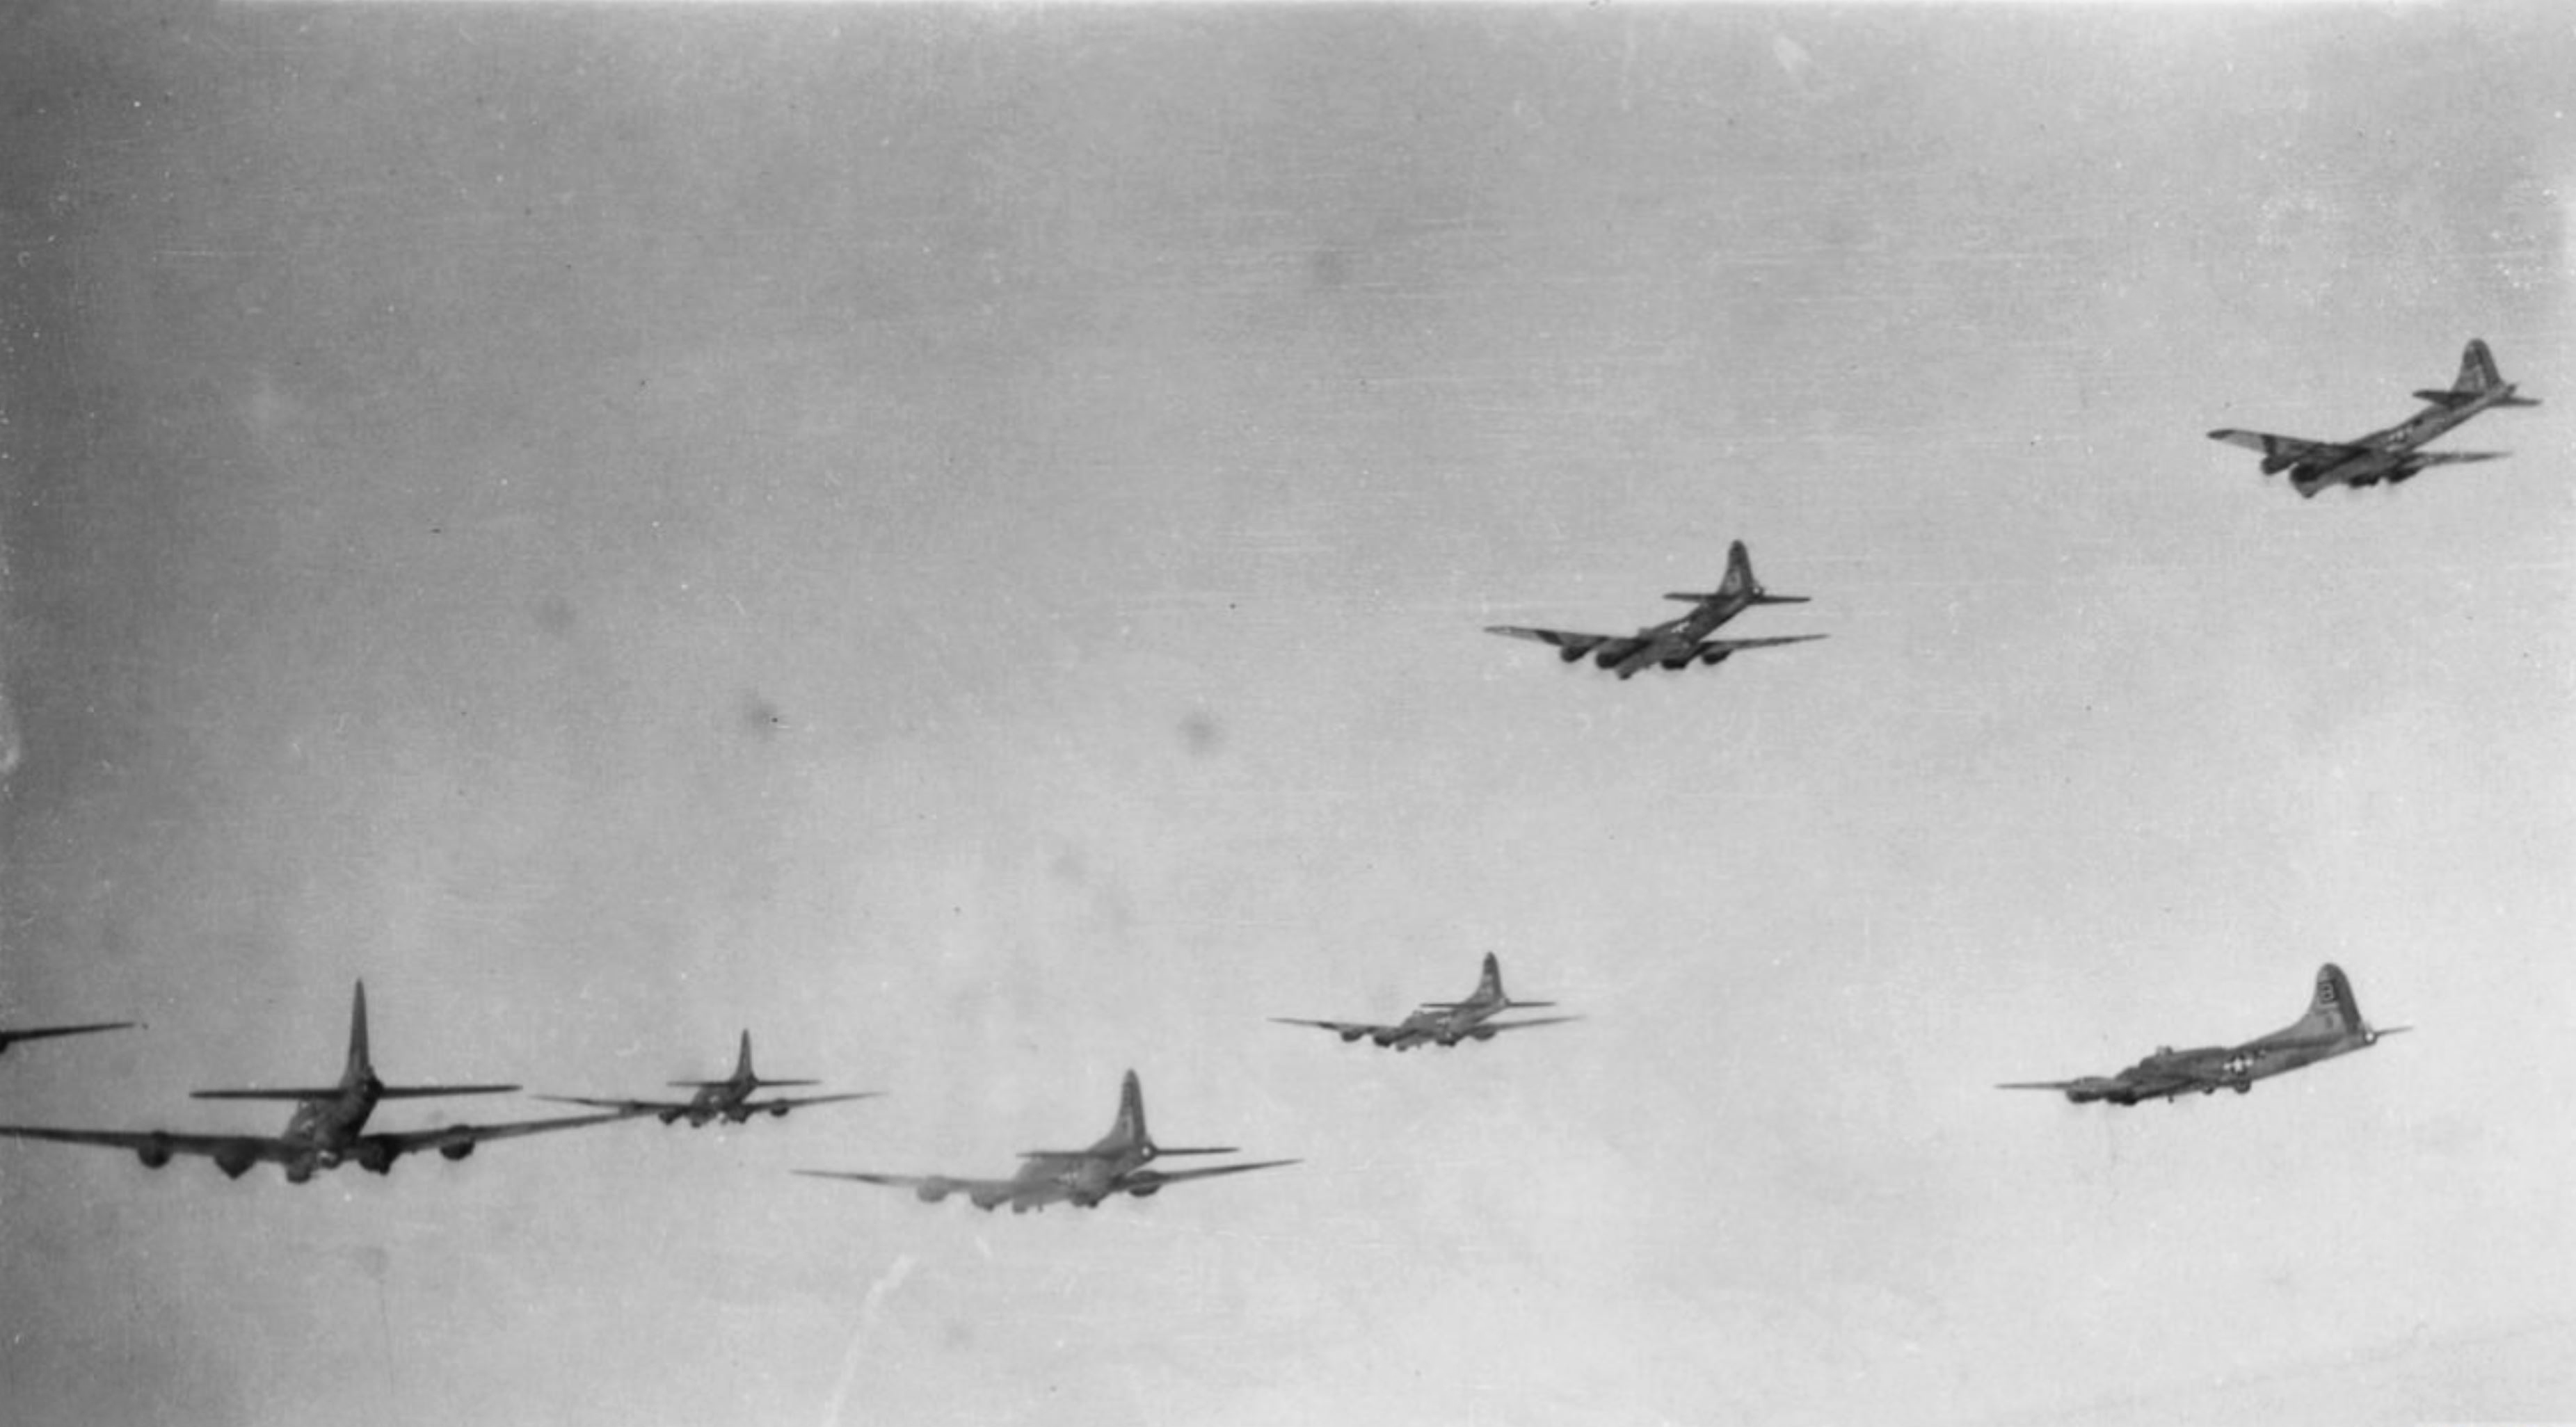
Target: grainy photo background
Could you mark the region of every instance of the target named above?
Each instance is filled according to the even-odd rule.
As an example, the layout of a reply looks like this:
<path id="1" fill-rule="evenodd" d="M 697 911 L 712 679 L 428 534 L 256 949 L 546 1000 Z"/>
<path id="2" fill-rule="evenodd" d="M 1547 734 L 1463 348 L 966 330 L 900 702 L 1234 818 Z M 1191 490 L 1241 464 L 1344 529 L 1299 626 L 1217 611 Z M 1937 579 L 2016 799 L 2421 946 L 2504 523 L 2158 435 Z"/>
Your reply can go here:
<path id="1" fill-rule="evenodd" d="M 13 1423 L 1501 1424 L 2406 1422 L 2576 1418 L 2575 1142 L 2576 748 L 2571 746 L 2576 25 L 2554 4 L 2397 8 L 143 6 L 26 3 L 0 20 L 1 1024 L 140 1016 L 149 1030 L 23 1047 L 0 1065 L 0 1122 L 274 1133 L 284 1116 L 186 1093 L 331 1075 L 361 976 L 384 1076 L 623 1096 L 722 1072 L 747 1027 L 767 1072 L 889 1094 L 731 1130 L 623 1124 L 288 1184 L 100 1150 L 0 1141 L 0 1377 Z M 1021 1219 L 786 1171 L 1007 1172 L 1015 1152 L 1098 1136 L 1132 1066 L 1163 1138 L 1302 1165 Z M 2286 1025 L 2329 959 L 2400 1041 L 2235 1095 L 2118 1111 L 1992 1090 Z M 2484 416 L 2442 444 L 2513 458 L 2304 502 L 2209 427 L 2346 438 L 2401 418 L 2478 335 L 2541 409 Z M 1715 580 L 1736 537 L 1785 607 L 1726 631 L 1832 638 L 1626 683 L 1478 631 L 1493 622 L 1626 631 Z M 1401 1059 L 1264 1018 L 1383 1019 L 1468 990 L 1485 951 L 1582 1023 Z M 402 1102 L 381 1127 L 541 1112 L 532 1102 Z"/>

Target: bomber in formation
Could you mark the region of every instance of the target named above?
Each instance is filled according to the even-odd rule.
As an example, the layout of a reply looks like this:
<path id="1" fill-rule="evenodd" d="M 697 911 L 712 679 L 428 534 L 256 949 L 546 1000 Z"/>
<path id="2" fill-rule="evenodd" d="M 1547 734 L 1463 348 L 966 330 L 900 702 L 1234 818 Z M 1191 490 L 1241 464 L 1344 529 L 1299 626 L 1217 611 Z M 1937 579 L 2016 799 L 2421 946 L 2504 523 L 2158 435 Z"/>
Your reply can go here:
<path id="1" fill-rule="evenodd" d="M 796 1108 L 872 1098 L 882 1092 L 863 1092 L 753 1100 L 759 1089 L 812 1086 L 821 1082 L 801 1079 L 762 1079 L 754 1070 L 750 1031 L 742 1031 L 735 1071 L 723 1080 L 670 1081 L 673 1087 L 694 1089 L 696 1093 L 687 1101 L 602 1099 L 564 1096 L 539 1096 L 545 1100 L 614 1110 L 634 1115 L 652 1114 L 666 1125 L 685 1118 L 694 1129 L 719 1118 L 731 1124 L 742 1124 L 758 1113 L 783 1118 Z"/>
<path id="2" fill-rule="evenodd" d="M 1753 605 L 1808 602 L 1808 597 L 1770 595 L 1754 577 L 1746 545 L 1740 539 L 1731 545 L 1726 573 L 1718 590 L 1706 593 L 1674 592 L 1664 598 L 1693 603 L 1693 610 L 1679 618 L 1639 629 L 1633 636 L 1615 636 L 1516 626 L 1489 626 L 1486 632 L 1547 644 L 1558 649 L 1563 662 L 1576 663 L 1590 653 L 1596 665 L 1625 680 L 1650 667 L 1679 672 L 1695 664 L 1716 665 L 1743 650 L 1818 640 L 1827 636 L 1814 634 L 1742 639 L 1713 639 L 1709 635 Z"/>
<path id="3" fill-rule="evenodd" d="M 939 1203 L 953 1193 L 964 1193 L 976 1207 L 989 1211 L 1007 1203 L 1016 1215 L 1062 1202 L 1089 1209 L 1118 1194 L 1147 1199 L 1172 1184 L 1295 1164 L 1297 1160 L 1274 1160 L 1172 1172 L 1151 1169 L 1151 1163 L 1161 1157 L 1230 1154 L 1240 1152 L 1231 1147 L 1171 1148 L 1155 1145 L 1147 1126 L 1139 1078 L 1132 1069 L 1125 1073 L 1116 1118 L 1109 1132 L 1084 1150 L 1023 1150 L 1020 1170 L 1009 1179 L 974 1179 L 935 1175 L 919 1176 L 850 1171 L 800 1170 L 798 1174 L 910 1189 L 925 1203 Z"/>
<path id="4" fill-rule="evenodd" d="M 2213 1094 L 2223 1088 L 2249 1093 L 2255 1081 L 2373 1046 L 2382 1037 L 2412 1029 L 2405 1026 L 2373 1028 L 2362 1018 L 2345 974 L 2330 962 L 2317 971 L 2313 997 L 2305 1016 L 2287 1028 L 2237 1045 L 2176 1050 L 2168 1046 L 2112 1076 L 2091 1076 L 2065 1081 L 2005 1083 L 1998 1088 L 2054 1090 L 2077 1104 L 2106 1101 L 2130 1107 L 2145 1099 L 2172 1099 L 2191 1093 Z"/>
<path id="5" fill-rule="evenodd" d="M 1565 1016 L 1497 1022 L 1490 1018 L 1506 1010 L 1552 1008 L 1553 1003 L 1512 1001 L 1503 989 L 1497 955 L 1486 954 L 1479 983 L 1467 1000 L 1456 1002 L 1425 1002 L 1396 1025 L 1273 1017 L 1276 1023 L 1320 1028 L 1335 1032 L 1345 1044 L 1366 1038 L 1379 1047 L 1404 1051 L 1426 1043 L 1450 1048 L 1463 1040 L 1487 1041 L 1502 1031 L 1565 1023 L 1580 1018 Z"/>
<path id="6" fill-rule="evenodd" d="M 2490 408 L 2539 406 L 2538 400 L 2517 396 L 2514 384 L 2504 382 L 2484 341 L 2473 338 L 2466 347 L 2452 388 L 2418 390 L 2412 395 L 2429 404 L 2405 422 L 2343 442 L 2326 442 L 2237 429 L 2211 430 L 2210 438 L 2262 452 L 2261 471 L 2266 477 L 2286 471 L 2301 497 L 2312 497 L 2324 487 L 2340 484 L 2356 489 L 2380 483 L 2399 484 L 2434 465 L 2487 461 L 2505 452 L 2425 452 L 2417 449 Z"/>
<path id="7" fill-rule="evenodd" d="M 283 1134 L 272 1136 L 0 1126 L 0 1136 L 110 1147 L 133 1151 L 147 1167 L 162 1168 L 177 1154 L 209 1156 L 227 1176 L 237 1178 L 262 1161 L 279 1164 L 290 1183 L 307 1183 L 316 1172 L 353 1160 L 373 1173 L 384 1174 L 401 1155 L 433 1148 L 450 1161 L 466 1159 L 482 1142 L 594 1125 L 627 1117 L 620 1114 L 600 1114 L 479 1126 L 463 1124 L 421 1131 L 367 1133 L 364 1129 L 376 1106 L 383 1100 L 510 1093 L 517 1085 L 387 1086 L 376 1074 L 370 1058 L 363 982 L 355 989 L 347 1055 L 341 1080 L 333 1086 L 312 1088 L 199 1090 L 198 1099 L 291 1101 L 296 1107 Z"/>

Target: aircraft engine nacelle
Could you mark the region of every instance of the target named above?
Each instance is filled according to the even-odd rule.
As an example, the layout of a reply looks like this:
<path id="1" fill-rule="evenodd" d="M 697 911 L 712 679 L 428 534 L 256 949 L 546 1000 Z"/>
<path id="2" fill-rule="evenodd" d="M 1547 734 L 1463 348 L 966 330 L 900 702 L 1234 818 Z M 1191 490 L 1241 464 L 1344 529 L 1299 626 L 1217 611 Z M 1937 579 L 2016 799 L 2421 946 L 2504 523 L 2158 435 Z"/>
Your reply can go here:
<path id="1" fill-rule="evenodd" d="M 2295 464 L 2296 458 L 2286 454 L 2267 454 L 2260 464 L 2260 472 L 2266 476 L 2277 474 Z"/>
<path id="2" fill-rule="evenodd" d="M 219 1169 L 229 1177 L 237 1179 L 247 1172 L 257 1163 L 258 1155 L 256 1147 L 248 1144 L 227 1144 L 216 1151 L 212 1158 Z"/>
<path id="3" fill-rule="evenodd" d="M 470 1139 L 462 1139 L 441 1144 L 437 1150 L 443 1158 L 451 1162 L 461 1161 L 471 1156 L 477 1148 L 476 1142 Z"/>
<path id="4" fill-rule="evenodd" d="M 784 1119 L 789 1113 L 792 1106 L 780 1105 L 770 1109 L 768 1113 L 774 1118 Z"/>
<path id="5" fill-rule="evenodd" d="M 1719 664 L 1731 657 L 1734 651 L 1723 649 L 1703 650 L 1699 656 L 1699 662 L 1706 667 Z"/>
<path id="6" fill-rule="evenodd" d="M 1338 1033 L 1342 1043 L 1353 1043 L 1360 1039 L 1367 1032 L 1357 1029 L 1347 1029 Z"/>
<path id="7" fill-rule="evenodd" d="M 1497 1029 L 1487 1028 L 1478 1030 L 1472 1033 L 1474 1039 L 1480 1042 L 1491 1041 L 1497 1033 Z"/>
<path id="8" fill-rule="evenodd" d="M 915 1190 L 917 1198 L 922 1202 L 935 1204 L 942 1202 L 952 1192 L 953 1186 L 945 1180 L 933 1178 L 924 1181 Z"/>
<path id="9" fill-rule="evenodd" d="M 310 1181 L 316 1170 L 316 1161 L 309 1157 L 293 1161 L 285 1166 L 284 1172 L 287 1182 L 300 1185 Z"/>
<path id="10" fill-rule="evenodd" d="M 1570 664 L 1577 663 L 1585 656 L 1582 649 L 1569 647 L 1558 650 L 1562 662 Z"/>
<path id="11" fill-rule="evenodd" d="M 353 1156 L 359 1165 L 369 1172 L 380 1175 L 389 1173 L 396 1155 L 390 1148 L 380 1143 L 362 1141 L 355 1150 Z"/>
<path id="12" fill-rule="evenodd" d="M 684 1112 L 677 1109 L 669 1109 L 658 1112 L 657 1117 L 662 1124 L 667 1125 L 674 1123 L 680 1118 Z"/>
<path id="13" fill-rule="evenodd" d="M 1129 1191 L 1136 1198 L 1150 1198 L 1159 1193 L 1162 1187 L 1160 1184 L 1146 1184 L 1134 1188 Z M 1096 1200 L 1089 1202 L 1096 1204 Z"/>
<path id="14" fill-rule="evenodd" d="M 148 1168 L 159 1169 L 169 1164 L 173 1156 L 173 1150 L 164 1138 L 155 1135 L 153 1140 L 138 1148 L 137 1155 L 142 1164 Z"/>

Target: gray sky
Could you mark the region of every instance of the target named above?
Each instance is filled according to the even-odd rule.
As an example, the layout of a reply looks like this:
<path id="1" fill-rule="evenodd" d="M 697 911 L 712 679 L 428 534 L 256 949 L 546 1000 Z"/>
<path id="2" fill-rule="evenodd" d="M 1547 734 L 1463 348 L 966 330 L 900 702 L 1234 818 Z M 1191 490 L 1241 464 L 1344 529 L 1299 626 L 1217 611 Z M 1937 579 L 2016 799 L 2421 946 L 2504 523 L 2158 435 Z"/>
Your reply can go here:
<path id="1" fill-rule="evenodd" d="M 8 779 L 0 841 L 0 1024 L 141 1015 L 150 1032 L 24 1047 L 0 1069 L 10 1122 L 274 1131 L 269 1107 L 189 1103 L 192 1087 L 306 1081 L 337 1066 L 350 981 L 367 978 L 382 1073 L 616 1095 L 719 1072 L 748 1026 L 767 1070 L 889 1096 L 723 1133 L 628 1124 L 305 1186 L 46 1144 L 0 1144 L 0 1375 L 23 1422 L 520 1421 L 1476 1423 L 2416 1421 L 2576 1417 L 2569 1025 L 2576 860 L 2572 35 L 2553 7 L 2244 10 L 245 7 L 150 11 L 24 10 L 0 51 Z M 1004 1173 L 1014 1151 L 1098 1135 L 1132 1065 L 1162 1138 L 1306 1159 L 1300 1168 L 1020 1220 L 786 1175 L 794 1167 Z M 1991 1090 L 2285 1025 L 2329 958 L 2402 1041 L 2235 1097 L 2112 1113 Z M 2222 424 L 2343 438 L 2397 419 L 2476 334 L 2545 407 L 2484 417 L 2443 444 L 2515 457 L 2307 503 L 2201 433 Z M 1772 589 L 1816 598 L 1730 630 L 1833 638 L 1627 685 L 1475 631 L 1499 620 L 1623 631 L 1712 580 L 1739 536 Z M 1582 1025 L 1399 1060 L 1262 1018 L 1384 1016 L 1466 991 L 1484 951 Z M 389 1106 L 391 1128 L 491 1111 L 464 1101 Z"/>

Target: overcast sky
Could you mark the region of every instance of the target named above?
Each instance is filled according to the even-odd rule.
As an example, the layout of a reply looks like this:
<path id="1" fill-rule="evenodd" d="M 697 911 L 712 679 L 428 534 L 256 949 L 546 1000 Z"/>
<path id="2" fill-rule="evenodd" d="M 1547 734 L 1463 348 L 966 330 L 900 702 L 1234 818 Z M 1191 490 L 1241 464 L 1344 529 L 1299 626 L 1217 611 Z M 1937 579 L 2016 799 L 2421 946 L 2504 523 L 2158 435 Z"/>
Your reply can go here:
<path id="1" fill-rule="evenodd" d="M 2575 34 L 2553 5 L 2372 9 L 118 7 L 23 6 L 0 42 L 0 537 L 5 537 L 0 1025 L 139 1016 L 149 1031 L 22 1046 L 0 1065 L 0 1121 L 274 1133 L 285 1107 L 189 1102 L 188 1090 L 329 1077 L 363 976 L 383 1075 L 618 1096 L 721 1072 L 748 1027 L 765 1071 L 888 1096 L 727 1131 L 626 1124 L 287 1184 L 61 1145 L 0 1141 L 0 1369 L 14 1422 L 1511 1424 L 2528 1420 L 2575 1416 L 2575 912 Z M 1097 1137 L 1132 1066 L 1162 1139 L 1305 1163 L 1082 1212 L 990 1216 L 788 1169 L 1007 1174 L 1016 1151 Z M 2329 959 L 2398 1041 L 2234 1096 L 2112 1111 L 1991 1085 L 2116 1070 L 2158 1045 L 2235 1042 L 2291 1022 Z M 2543 407 L 2484 416 L 2442 443 L 2513 458 L 2304 502 L 2209 427 L 2346 438 L 2402 418 L 2478 335 Z M 1831 638 L 1628 684 L 1477 631 L 1497 621 L 1624 632 L 1716 580 L 1737 537 L 1773 591 L 1813 596 L 1728 631 Z M 1490 949 L 1514 990 L 1587 1019 L 1487 1045 L 1396 1057 L 1265 1017 L 1385 1018 L 1466 992 Z M 391 1104 L 389 1129 L 546 1108 L 509 1101 Z"/>

